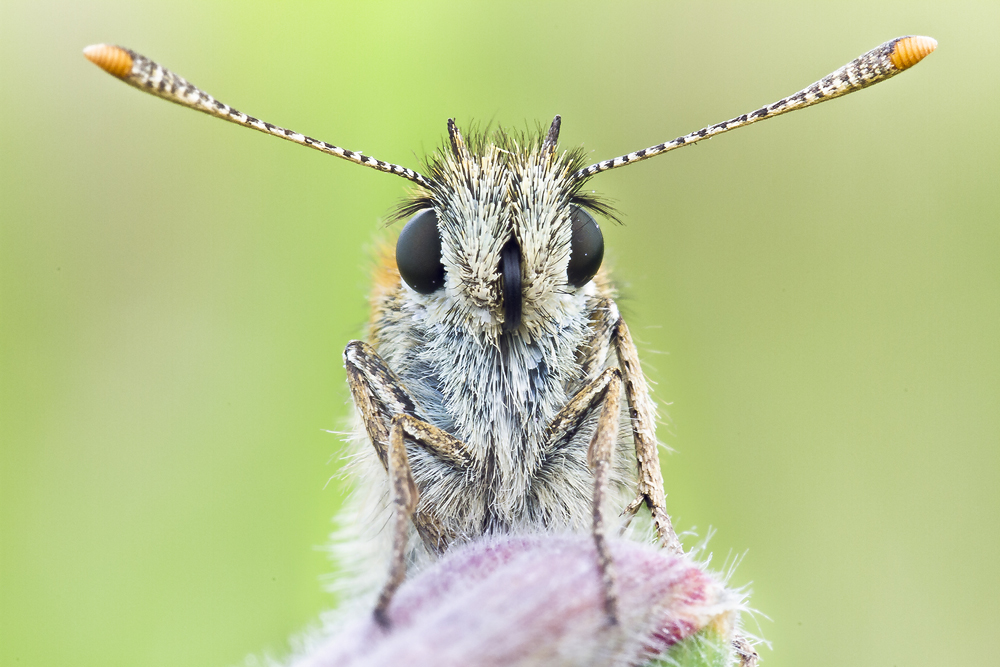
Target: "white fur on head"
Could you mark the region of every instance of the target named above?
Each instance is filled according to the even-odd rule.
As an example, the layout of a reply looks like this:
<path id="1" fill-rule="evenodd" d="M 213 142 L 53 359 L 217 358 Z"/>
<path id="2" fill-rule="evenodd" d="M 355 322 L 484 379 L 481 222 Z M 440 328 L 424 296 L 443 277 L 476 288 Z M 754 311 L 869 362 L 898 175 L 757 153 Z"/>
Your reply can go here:
<path id="1" fill-rule="evenodd" d="M 520 333 L 530 340 L 546 334 L 554 321 L 561 320 L 573 293 L 579 291 L 566 283 L 572 232 L 570 214 L 579 183 L 572 178 L 580 159 L 576 152 L 558 154 L 542 147 L 540 137 L 520 138 L 498 131 L 488 139 L 475 134 L 468 145 L 460 140 L 451 151 L 440 150 L 430 162 L 434 185 L 422 202 L 437 212 L 445 273 L 445 288 L 424 298 L 430 317 L 449 327 L 456 327 L 481 341 L 495 343 L 503 330 L 504 318 L 500 264 L 502 247 L 513 238 L 521 250 L 522 314 Z"/>

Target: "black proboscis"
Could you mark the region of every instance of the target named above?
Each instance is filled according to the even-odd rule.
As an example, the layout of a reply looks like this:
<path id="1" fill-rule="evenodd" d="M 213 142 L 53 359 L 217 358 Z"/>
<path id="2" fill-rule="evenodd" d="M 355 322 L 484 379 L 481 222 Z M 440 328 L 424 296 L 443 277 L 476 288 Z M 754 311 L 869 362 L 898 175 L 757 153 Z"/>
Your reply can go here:
<path id="1" fill-rule="evenodd" d="M 520 326 L 522 311 L 521 253 L 516 239 L 512 238 L 501 250 L 500 272 L 502 277 L 502 284 L 504 311 L 503 331 L 507 332 L 515 330 Z"/>

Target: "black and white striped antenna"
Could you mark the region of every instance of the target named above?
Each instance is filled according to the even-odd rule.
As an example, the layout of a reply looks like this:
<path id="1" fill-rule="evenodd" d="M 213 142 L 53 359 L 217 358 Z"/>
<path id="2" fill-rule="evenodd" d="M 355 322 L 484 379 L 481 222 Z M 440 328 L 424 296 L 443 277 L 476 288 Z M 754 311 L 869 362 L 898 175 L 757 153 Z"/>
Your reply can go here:
<path id="1" fill-rule="evenodd" d="M 591 165 L 576 172 L 572 180 L 583 180 L 601 172 L 638 162 L 734 129 L 848 94 L 883 81 L 915 65 L 938 46 L 933 38 L 921 36 L 904 36 L 889 41 L 864 54 L 803 90 L 751 112 L 654 146 Z M 247 115 L 219 101 L 159 64 L 129 49 L 118 46 L 100 44 L 84 48 L 85 56 L 104 70 L 136 88 L 184 106 L 339 157 L 364 166 L 401 176 L 425 188 L 432 189 L 432 181 L 414 170 L 324 142 L 291 130 L 283 128 Z M 552 150 L 558 135 L 559 119 L 557 115 L 545 141 L 545 147 Z"/>
<path id="2" fill-rule="evenodd" d="M 210 115 L 321 151 L 367 167 L 401 176 L 426 188 L 431 188 L 431 182 L 422 175 L 408 168 L 327 143 L 288 129 L 283 128 L 247 115 L 219 101 L 159 64 L 129 49 L 114 45 L 98 44 L 84 48 L 84 56 L 107 72 L 138 89 Z"/>
<path id="3" fill-rule="evenodd" d="M 594 164 L 580 170 L 573 175 L 576 180 L 588 178 L 598 173 L 644 160 L 731 130 L 848 94 L 883 81 L 915 65 L 937 47 L 937 42 L 933 38 L 921 36 L 905 36 L 891 40 L 860 56 L 817 82 L 798 92 L 754 111 L 651 147 Z"/>

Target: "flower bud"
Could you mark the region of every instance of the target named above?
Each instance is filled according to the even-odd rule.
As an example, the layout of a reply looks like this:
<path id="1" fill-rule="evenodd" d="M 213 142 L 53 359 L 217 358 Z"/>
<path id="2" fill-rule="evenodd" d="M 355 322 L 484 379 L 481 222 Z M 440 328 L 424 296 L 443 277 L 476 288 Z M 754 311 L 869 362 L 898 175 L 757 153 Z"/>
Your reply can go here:
<path id="1" fill-rule="evenodd" d="M 391 626 L 384 630 L 368 616 L 349 625 L 292 663 L 293 667 L 406 665 L 412 667 L 464 665 L 517 667 L 563 665 L 644 665 L 674 647 L 693 645 L 697 654 L 708 642 L 723 651 L 718 659 L 730 661 L 730 646 L 742 604 L 742 596 L 730 590 L 695 562 L 643 544 L 619 539 L 610 542 L 617 577 L 618 623 L 609 623 L 592 539 L 586 535 L 538 535 L 487 537 L 451 550 L 432 566 L 410 579 L 399 589 L 387 613 Z"/>

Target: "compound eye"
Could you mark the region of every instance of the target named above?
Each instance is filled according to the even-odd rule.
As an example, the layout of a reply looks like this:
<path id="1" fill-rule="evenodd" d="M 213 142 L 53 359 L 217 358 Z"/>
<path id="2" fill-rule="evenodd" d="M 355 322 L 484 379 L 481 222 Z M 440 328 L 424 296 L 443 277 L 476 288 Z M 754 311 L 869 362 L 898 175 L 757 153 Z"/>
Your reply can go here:
<path id="1" fill-rule="evenodd" d="M 572 232 L 570 257 L 567 269 L 567 279 L 569 284 L 574 287 L 581 287 L 591 280 L 601 266 L 604 250 L 604 243 L 603 236 L 593 216 L 578 206 L 572 206 L 571 215 Z"/>
<path id="2" fill-rule="evenodd" d="M 396 245 L 396 261 L 401 278 L 414 290 L 423 294 L 430 294 L 443 286 L 445 271 L 442 261 L 441 240 L 437 223 L 437 216 L 433 209 L 425 209 L 415 214 L 406 224 L 401 232 Z"/>

